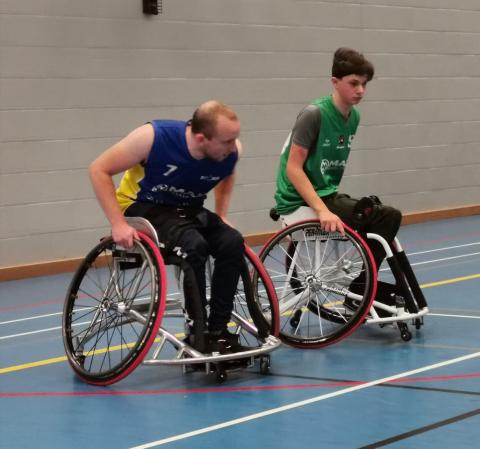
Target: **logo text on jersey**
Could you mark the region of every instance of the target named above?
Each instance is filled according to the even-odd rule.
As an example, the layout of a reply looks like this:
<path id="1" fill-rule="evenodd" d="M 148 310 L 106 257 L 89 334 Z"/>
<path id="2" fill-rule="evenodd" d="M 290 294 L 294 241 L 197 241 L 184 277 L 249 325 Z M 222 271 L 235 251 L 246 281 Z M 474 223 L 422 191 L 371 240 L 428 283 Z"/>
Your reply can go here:
<path id="1" fill-rule="evenodd" d="M 200 178 L 200 180 L 205 181 L 217 181 L 221 179 L 220 176 L 206 175 L 202 175 Z"/>
<path id="2" fill-rule="evenodd" d="M 327 171 L 332 170 L 344 170 L 346 165 L 346 161 L 342 160 L 330 160 L 324 159 L 321 161 L 320 170 L 323 176 Z"/>
<path id="3" fill-rule="evenodd" d="M 182 188 L 177 188 L 174 186 L 170 186 L 166 184 L 158 184 L 151 189 L 152 192 L 167 192 L 176 196 L 180 198 L 202 198 L 206 195 L 202 193 L 194 193 L 196 192 L 186 190 Z"/>

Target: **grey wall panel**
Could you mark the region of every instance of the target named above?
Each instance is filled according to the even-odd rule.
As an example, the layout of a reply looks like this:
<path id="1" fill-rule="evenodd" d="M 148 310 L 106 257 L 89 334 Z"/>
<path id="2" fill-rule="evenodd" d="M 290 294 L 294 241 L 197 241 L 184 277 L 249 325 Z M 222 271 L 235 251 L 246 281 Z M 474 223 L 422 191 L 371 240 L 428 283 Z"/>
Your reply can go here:
<path id="1" fill-rule="evenodd" d="M 373 125 L 361 127 L 355 139 L 355 147 L 363 149 L 378 149 L 404 146 L 408 147 L 458 143 L 479 142 L 480 138 L 480 122 L 476 121 L 468 121 L 464 122 L 434 123 L 411 124 Z"/>
<path id="2" fill-rule="evenodd" d="M 470 99 L 444 100 L 422 100 L 400 101 L 393 102 L 389 101 L 366 102 L 362 107 L 364 119 L 361 119 L 365 125 L 374 125 L 380 122 L 384 124 L 417 124 L 430 123 L 479 121 L 480 117 L 480 99 Z"/>
<path id="3" fill-rule="evenodd" d="M 294 79 L 289 78 L 254 79 L 236 78 L 185 79 L 172 78 L 151 80 L 133 79 L 124 79 L 120 80 L 102 79 L 87 80 L 75 79 L 60 80 L 46 79 L 35 80 L 29 79 L 9 79 L 4 82 L 5 91 L 2 95 L 2 102 L 5 108 L 12 109 L 88 108 L 113 107 L 153 107 L 158 104 L 180 106 L 184 104 L 190 107 L 209 98 L 221 98 L 230 104 L 261 104 L 272 105 L 276 103 L 307 103 L 318 91 L 320 82 L 315 78 Z M 323 85 L 328 86 L 326 78 Z"/>
<path id="4" fill-rule="evenodd" d="M 305 77 L 328 77 L 330 72 L 323 70 L 331 64 L 330 48 L 322 52 L 296 51 L 225 50 L 216 51 L 194 50 L 183 50 L 128 48 L 72 48 L 50 47 L 19 47 L 5 46 L 2 50 L 2 59 L 3 63 L 0 67 L 0 74 L 6 78 L 10 77 L 35 79 L 50 78 L 56 79 L 69 78 L 105 78 L 109 79 L 130 78 L 139 78 L 145 80 L 152 78 L 171 77 L 179 79 L 186 78 L 238 78 Z M 472 58 L 472 66 L 477 60 Z M 414 59 L 410 64 L 416 64 Z"/>
<path id="5" fill-rule="evenodd" d="M 0 182 L 2 186 L 2 193 L 0 193 L 1 202 L 4 206 L 51 202 L 84 199 L 93 197 L 92 189 L 87 181 L 87 174 L 85 169 L 78 170 L 69 170 L 25 173 L 6 175 L 0 175 Z"/>
<path id="6" fill-rule="evenodd" d="M 140 78 L 145 80 L 162 77 L 187 78 L 272 78 L 286 77 L 293 78 L 314 77 L 318 79 L 328 79 L 333 48 L 320 51 L 273 51 L 250 50 L 224 51 L 151 49 L 28 47 L 4 46 L 2 49 L 0 71 L 1 76 L 5 78 L 54 79 L 73 78 Z M 475 54 L 428 54 L 392 53 L 385 47 L 381 52 L 369 55 L 375 63 L 377 78 L 388 77 L 401 81 L 406 78 L 428 77 L 429 81 L 440 81 L 446 77 L 456 77 L 461 79 L 467 77 L 478 77 L 480 73 L 480 58 Z M 369 90 L 373 90 L 375 83 L 371 83 Z"/>
<path id="7" fill-rule="evenodd" d="M 42 171 L 42 172 L 56 170 L 69 170 L 89 167 L 89 163 L 102 151 L 112 145 L 118 139 L 108 138 L 101 138 L 93 139 L 85 138 L 74 140 L 46 140 L 0 142 L 0 174 L 26 173 Z"/>
<path id="8" fill-rule="evenodd" d="M 480 153 L 477 142 L 473 143 L 448 144 L 421 147 L 385 148 L 378 150 L 362 150 L 356 149 L 351 152 L 350 161 L 345 174 L 367 174 L 382 171 L 401 171 L 411 169 L 424 169 L 433 167 L 432 160 L 435 160 L 435 167 L 442 167 L 480 165 Z"/>
<path id="9" fill-rule="evenodd" d="M 480 3 L 476 0 L 259 0 L 163 0 L 163 15 L 143 16 L 140 0 L 113 0 L 73 2 L 69 0 L 0 0 L 0 266 L 74 257 L 84 253 L 109 228 L 88 184 L 87 168 L 91 160 L 135 127 L 153 118 L 188 119 L 197 104 L 209 98 L 219 98 L 235 107 L 241 120 L 244 153 L 238 168 L 237 185 L 232 198 L 231 220 L 243 233 L 264 232 L 279 227 L 267 217 L 272 204 L 279 153 L 299 110 L 312 99 L 330 92 L 329 74 L 333 50 L 345 44 L 362 50 L 375 63 L 376 75 L 360 108 L 362 119 L 341 190 L 356 195 L 375 193 L 408 212 L 478 203 L 480 171 Z"/>
<path id="10" fill-rule="evenodd" d="M 109 234 L 109 228 L 105 228 L 87 229 L 72 231 L 45 233 L 38 235 L 30 235 L 13 238 L 0 239 L 0 266 L 5 267 L 35 263 L 42 261 L 61 260 L 73 257 L 81 257 L 86 255 L 88 251 L 98 242 L 101 237 Z M 48 258 L 44 256 L 48 254 Z"/>
<path id="11" fill-rule="evenodd" d="M 279 222 L 273 222 L 269 216 L 270 207 L 269 208 L 249 211 L 248 214 L 242 213 L 232 213 L 231 218 L 232 223 L 239 229 L 249 229 L 248 233 L 252 234 L 266 232 L 264 231 L 272 232 L 280 228 Z"/>
<path id="12" fill-rule="evenodd" d="M 359 2 L 363 5 L 373 5 L 387 7 L 392 7 L 397 6 L 402 7 L 427 8 L 434 11 L 438 9 L 445 9 L 449 11 L 453 10 L 480 11 L 480 6 L 476 0 L 460 0 L 453 2 L 450 0 L 363 0 Z M 308 4 L 320 4 L 324 3 L 324 0 L 293 0 L 297 5 Z M 351 4 L 351 0 L 335 0 L 339 3 Z"/>
<path id="13" fill-rule="evenodd" d="M 472 72 L 465 72 L 463 77 L 453 77 L 431 78 L 418 76 L 414 78 L 410 77 L 400 78 L 382 76 L 378 76 L 372 84 L 368 88 L 368 102 L 377 100 L 389 101 L 393 100 L 400 101 L 439 100 L 456 99 L 472 99 L 472 93 L 480 90 L 480 78 L 477 76 L 472 76 Z M 479 100 L 473 97 L 474 102 Z"/>
<path id="14" fill-rule="evenodd" d="M 407 212 L 420 209 L 425 210 L 447 209 L 458 206 L 460 200 L 462 204 L 478 204 L 478 186 L 454 189 L 443 189 L 440 196 L 437 191 L 422 191 L 408 194 L 388 195 L 382 198 L 387 202 L 395 205 L 402 211 Z"/>
<path id="15" fill-rule="evenodd" d="M 0 239 L 4 238 L 25 237 L 31 235 L 39 235 L 57 232 L 75 231 L 106 226 L 107 222 L 102 213 L 94 198 L 85 200 L 66 201 L 51 203 L 42 203 L 12 206 L 6 206 L 0 207 Z"/>

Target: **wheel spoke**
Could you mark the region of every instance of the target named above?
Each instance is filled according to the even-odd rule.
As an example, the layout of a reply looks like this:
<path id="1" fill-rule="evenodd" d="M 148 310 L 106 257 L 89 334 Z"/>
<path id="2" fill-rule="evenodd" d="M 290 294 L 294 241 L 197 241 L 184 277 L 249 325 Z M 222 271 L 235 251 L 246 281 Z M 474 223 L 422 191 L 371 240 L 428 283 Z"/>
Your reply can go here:
<path id="1" fill-rule="evenodd" d="M 345 237 L 335 233 L 329 234 L 322 231 L 318 222 L 306 222 L 287 227 L 278 233 L 261 252 L 260 258 L 277 289 L 281 314 L 281 336 L 286 342 L 301 346 L 314 345 L 318 347 L 340 339 L 358 325 L 368 310 L 373 289 L 372 275 L 374 277 L 372 260 L 361 239 L 347 227 Z M 348 299 L 359 299 L 358 311 L 345 308 L 344 301 Z M 351 286 L 355 286 L 355 292 L 351 291 Z M 359 283 L 361 273 L 364 279 Z"/>
<path id="2" fill-rule="evenodd" d="M 90 252 L 76 273 L 68 292 L 63 320 L 64 334 L 64 342 L 68 358 L 74 370 L 87 382 L 103 384 L 113 383 L 123 377 L 129 368 L 137 365 L 142 361 L 138 358 L 144 347 L 150 346 L 153 342 L 161 317 L 157 312 L 161 303 L 165 298 L 161 296 L 158 288 L 161 260 L 157 257 L 149 242 L 137 241 L 131 250 L 118 249 L 111 239 L 105 239 Z M 141 315 L 145 318 L 137 321 L 129 310 L 137 299 L 150 306 Z"/>

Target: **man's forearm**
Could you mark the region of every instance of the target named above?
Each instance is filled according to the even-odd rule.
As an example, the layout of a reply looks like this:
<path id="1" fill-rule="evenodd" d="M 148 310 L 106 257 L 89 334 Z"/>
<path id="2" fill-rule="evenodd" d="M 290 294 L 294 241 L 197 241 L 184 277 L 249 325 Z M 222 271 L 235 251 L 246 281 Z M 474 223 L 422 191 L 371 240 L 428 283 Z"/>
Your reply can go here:
<path id="1" fill-rule="evenodd" d="M 226 217 L 227 215 L 231 197 L 235 181 L 235 175 L 231 175 L 227 178 L 226 178 L 217 185 L 214 192 L 215 194 L 215 212 L 221 217 Z"/>
<path id="2" fill-rule="evenodd" d="M 125 222 L 125 219 L 116 199 L 115 187 L 111 176 L 98 170 L 97 171 L 94 166 L 90 168 L 89 173 L 92 185 L 97 198 L 107 218 L 113 227 L 117 224 Z"/>
<path id="3" fill-rule="evenodd" d="M 320 198 L 303 170 L 304 169 L 294 169 L 290 168 L 287 172 L 287 176 L 297 191 L 302 197 L 308 205 L 318 213 L 327 210 L 329 210 L 321 198 Z"/>

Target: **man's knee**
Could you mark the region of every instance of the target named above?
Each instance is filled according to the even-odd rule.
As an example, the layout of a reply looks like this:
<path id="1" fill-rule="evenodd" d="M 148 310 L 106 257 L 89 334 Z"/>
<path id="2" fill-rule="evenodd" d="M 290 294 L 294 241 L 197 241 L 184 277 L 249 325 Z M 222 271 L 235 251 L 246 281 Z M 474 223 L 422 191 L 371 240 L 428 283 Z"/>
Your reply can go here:
<path id="1" fill-rule="evenodd" d="M 369 232 L 377 233 L 383 236 L 388 242 L 392 242 L 399 230 L 402 218 L 402 214 L 400 210 L 399 210 L 390 206 L 379 205 L 376 212 L 376 216 L 369 227 Z"/>
<path id="2" fill-rule="evenodd" d="M 239 231 L 233 228 L 228 228 L 221 235 L 218 241 L 217 255 L 227 255 L 237 257 L 241 257 L 244 252 L 244 241 L 243 237 Z"/>
<path id="3" fill-rule="evenodd" d="M 402 220 L 402 214 L 400 210 L 396 209 L 391 207 L 390 216 L 390 220 L 397 226 L 397 230 L 399 228 Z"/>
<path id="4" fill-rule="evenodd" d="M 402 218 L 402 214 L 401 211 L 395 208 L 388 206 L 385 207 L 385 211 L 386 221 L 391 224 L 390 225 L 393 230 L 395 230 L 395 235 L 398 230 L 400 226 Z"/>
<path id="5" fill-rule="evenodd" d="M 188 232 L 179 240 L 179 245 L 187 256 L 187 260 L 195 266 L 199 263 L 204 263 L 208 259 L 209 255 L 209 246 L 207 242 L 203 236 L 197 232 Z"/>

